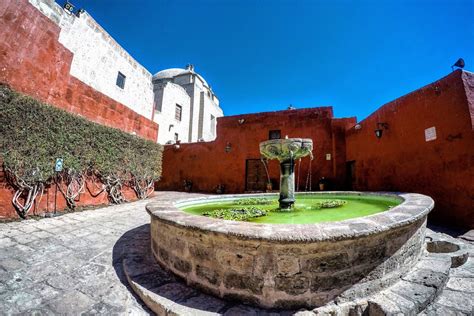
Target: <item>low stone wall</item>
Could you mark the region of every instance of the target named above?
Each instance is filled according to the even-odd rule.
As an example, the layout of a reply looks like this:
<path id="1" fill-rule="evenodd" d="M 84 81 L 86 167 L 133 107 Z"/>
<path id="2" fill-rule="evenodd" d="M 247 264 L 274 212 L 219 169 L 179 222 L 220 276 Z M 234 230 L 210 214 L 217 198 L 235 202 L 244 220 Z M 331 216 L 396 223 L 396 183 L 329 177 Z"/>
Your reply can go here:
<path id="1" fill-rule="evenodd" d="M 237 300 L 264 307 L 292 308 L 321 306 L 335 299 L 342 301 L 365 297 L 392 284 L 416 264 L 423 250 L 427 214 L 434 206 L 431 198 L 416 194 L 402 194 L 403 203 L 389 211 L 366 217 L 333 223 L 307 225 L 276 225 L 226 221 L 187 214 L 175 207 L 188 201 L 164 204 L 148 204 L 147 209 L 151 215 L 151 234 L 153 255 L 160 264 L 186 280 L 189 284 L 220 297 Z"/>

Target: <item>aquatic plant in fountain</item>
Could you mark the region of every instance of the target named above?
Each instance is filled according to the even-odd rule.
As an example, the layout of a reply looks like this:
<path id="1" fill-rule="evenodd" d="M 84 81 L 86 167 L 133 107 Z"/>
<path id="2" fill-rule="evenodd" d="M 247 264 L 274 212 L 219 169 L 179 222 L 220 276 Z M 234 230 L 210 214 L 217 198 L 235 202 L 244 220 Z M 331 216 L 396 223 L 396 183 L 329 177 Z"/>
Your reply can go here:
<path id="1" fill-rule="evenodd" d="M 284 139 L 277 139 L 265 141 L 260 143 L 260 153 L 267 159 L 277 159 L 280 163 L 280 190 L 279 205 L 281 210 L 290 210 L 295 203 L 295 199 L 294 195 L 295 191 L 295 185 L 294 172 L 295 160 L 305 157 L 309 155 L 313 159 L 312 153 L 313 147 L 313 143 L 311 139 L 295 138 L 286 138 Z"/>
<path id="2" fill-rule="evenodd" d="M 202 213 L 204 216 L 208 216 L 210 217 L 228 220 L 246 221 L 250 219 L 265 216 L 267 212 L 256 207 L 240 207 L 242 208 L 228 209 L 218 209 Z"/>

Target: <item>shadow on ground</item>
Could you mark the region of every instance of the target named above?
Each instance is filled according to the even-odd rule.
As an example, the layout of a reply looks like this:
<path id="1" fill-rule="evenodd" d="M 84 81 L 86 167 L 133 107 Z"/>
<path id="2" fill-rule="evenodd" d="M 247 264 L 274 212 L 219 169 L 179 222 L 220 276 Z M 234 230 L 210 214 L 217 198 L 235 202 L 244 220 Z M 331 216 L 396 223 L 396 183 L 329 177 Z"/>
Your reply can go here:
<path id="1" fill-rule="evenodd" d="M 118 277 L 122 284 L 124 284 L 130 292 L 141 305 L 143 307 L 144 311 L 150 314 L 154 314 L 142 301 L 138 295 L 133 290 L 130 286 L 126 277 L 123 267 L 123 259 L 143 255 L 144 252 L 149 250 L 150 240 L 150 225 L 148 224 L 143 225 L 128 231 L 120 237 L 113 247 L 113 266 Z"/>

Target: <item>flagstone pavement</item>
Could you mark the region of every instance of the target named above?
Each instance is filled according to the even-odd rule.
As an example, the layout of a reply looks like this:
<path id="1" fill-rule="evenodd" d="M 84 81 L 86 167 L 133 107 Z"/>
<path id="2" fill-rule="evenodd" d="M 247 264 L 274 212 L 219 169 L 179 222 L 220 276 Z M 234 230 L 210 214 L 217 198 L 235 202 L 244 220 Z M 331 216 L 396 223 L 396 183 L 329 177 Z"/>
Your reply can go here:
<path id="1" fill-rule="evenodd" d="M 147 235 L 149 231 L 149 216 L 145 209 L 148 200 L 141 201 L 86 211 L 70 213 L 50 218 L 25 220 L 20 222 L 0 223 L 0 315 L 10 314 L 41 315 L 115 314 L 148 315 L 150 312 L 130 290 L 122 270 L 122 259 L 125 253 L 146 250 L 150 245 L 139 244 L 140 234 Z M 158 192 L 153 199 L 172 200 L 184 194 L 175 192 Z M 128 236 L 124 233 L 134 229 L 134 236 Z"/>

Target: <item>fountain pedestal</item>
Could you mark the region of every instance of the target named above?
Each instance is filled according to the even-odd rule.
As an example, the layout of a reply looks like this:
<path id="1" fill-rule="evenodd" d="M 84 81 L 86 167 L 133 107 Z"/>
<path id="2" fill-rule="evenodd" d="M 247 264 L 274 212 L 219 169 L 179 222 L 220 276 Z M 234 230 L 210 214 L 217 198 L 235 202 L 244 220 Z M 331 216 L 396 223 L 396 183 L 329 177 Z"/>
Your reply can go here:
<path id="1" fill-rule="evenodd" d="M 295 201 L 294 194 L 295 183 L 294 176 L 294 161 L 284 161 L 280 163 L 280 192 L 279 203 L 281 209 L 287 209 L 291 208 Z"/>
<path id="2" fill-rule="evenodd" d="M 263 157 L 267 159 L 277 159 L 280 163 L 280 194 L 279 203 L 281 209 L 290 209 L 295 201 L 294 195 L 295 187 L 294 170 L 295 160 L 310 155 L 312 160 L 312 153 L 313 145 L 311 139 L 290 138 L 288 139 L 279 139 L 271 140 L 260 143 L 260 151 Z"/>

